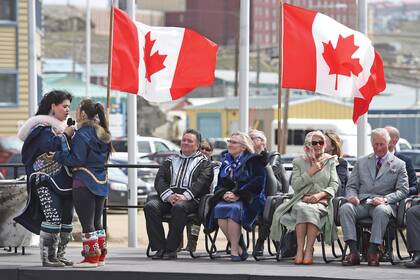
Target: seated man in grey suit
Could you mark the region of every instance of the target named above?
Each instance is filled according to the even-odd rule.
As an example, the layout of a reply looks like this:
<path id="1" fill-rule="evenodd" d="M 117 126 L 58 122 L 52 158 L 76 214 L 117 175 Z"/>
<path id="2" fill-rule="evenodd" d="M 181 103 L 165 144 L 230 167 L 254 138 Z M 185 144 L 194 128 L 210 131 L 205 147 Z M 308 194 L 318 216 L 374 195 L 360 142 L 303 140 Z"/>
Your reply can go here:
<path id="1" fill-rule="evenodd" d="M 375 266 L 379 265 L 379 256 L 378 247 L 382 242 L 390 217 L 396 215 L 396 204 L 401 200 L 407 197 L 408 193 L 408 181 L 407 174 L 404 162 L 388 152 L 388 145 L 390 141 L 390 136 L 386 129 L 380 128 L 372 130 L 371 137 L 371 142 L 374 153 L 360 158 L 356 163 L 350 176 L 346 189 L 346 195 L 348 202 L 339 208 L 339 215 L 344 235 L 344 239 L 350 250 L 350 254 L 345 257 L 342 264 L 346 266 L 356 265 L 360 264 L 360 256 L 357 245 L 356 223 L 358 219 L 362 219 L 368 217 L 372 217 L 372 224 L 370 242 L 368 250 L 368 265 Z"/>

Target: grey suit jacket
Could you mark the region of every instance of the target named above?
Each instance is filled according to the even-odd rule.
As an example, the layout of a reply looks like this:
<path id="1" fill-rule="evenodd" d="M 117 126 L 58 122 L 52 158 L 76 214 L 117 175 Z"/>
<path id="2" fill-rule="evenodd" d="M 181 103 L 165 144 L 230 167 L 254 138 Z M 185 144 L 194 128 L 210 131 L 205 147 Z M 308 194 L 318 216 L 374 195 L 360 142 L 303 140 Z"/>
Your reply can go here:
<path id="1" fill-rule="evenodd" d="M 405 162 L 388 152 L 384 157 L 382 165 L 376 177 L 376 159 L 373 153 L 359 159 L 356 163 L 350 176 L 346 189 L 346 197 L 351 197 L 355 196 L 362 200 L 375 197 L 386 197 L 388 204 L 392 205 L 407 197 L 409 192 L 407 172 L 405 166 Z"/>

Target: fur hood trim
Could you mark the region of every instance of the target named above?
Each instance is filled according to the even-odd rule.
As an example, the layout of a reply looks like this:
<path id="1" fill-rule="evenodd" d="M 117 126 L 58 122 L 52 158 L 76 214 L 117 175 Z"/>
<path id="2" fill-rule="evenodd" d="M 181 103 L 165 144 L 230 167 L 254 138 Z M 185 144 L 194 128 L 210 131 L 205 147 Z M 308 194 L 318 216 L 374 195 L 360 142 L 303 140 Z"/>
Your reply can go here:
<path id="1" fill-rule="evenodd" d="M 54 117 L 47 115 L 38 115 L 32 117 L 27 120 L 19 130 L 17 136 L 20 140 L 25 141 L 26 139 L 32 131 L 33 129 L 39 126 L 51 126 L 56 134 L 61 134 L 63 133 L 66 126 L 66 123 L 60 121 Z"/>
<path id="2" fill-rule="evenodd" d="M 88 121 L 84 121 L 77 123 L 77 128 L 79 129 L 83 127 L 91 127 L 95 129 L 97 137 L 103 142 L 107 144 L 109 144 L 111 141 L 111 137 L 110 133 L 106 132 L 105 129 L 101 126 L 95 121 L 91 120 L 86 120 Z"/>

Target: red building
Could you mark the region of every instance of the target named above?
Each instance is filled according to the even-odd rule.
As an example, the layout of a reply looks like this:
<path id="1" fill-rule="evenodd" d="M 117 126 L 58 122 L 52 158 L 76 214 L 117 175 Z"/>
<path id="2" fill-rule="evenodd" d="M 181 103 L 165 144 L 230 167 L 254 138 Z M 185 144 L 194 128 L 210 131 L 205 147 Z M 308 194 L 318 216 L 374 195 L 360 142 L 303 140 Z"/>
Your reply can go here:
<path id="1" fill-rule="evenodd" d="M 234 45 L 236 36 L 239 36 L 239 24 L 240 0 L 186 0 L 186 7 L 185 12 L 166 12 L 165 26 L 177 26 L 190 28 L 204 35 L 220 45 Z M 268 47 L 277 45 L 278 37 L 280 0 L 251 0 L 250 41 L 253 46 Z M 301 7 L 318 11 L 335 19 L 339 22 L 353 29 L 357 29 L 357 0 L 286 0 L 285 2 Z"/>
<path id="2" fill-rule="evenodd" d="M 239 34 L 239 12 L 240 0 L 186 0 L 186 12 L 166 12 L 165 26 L 176 26 L 190 28 L 202 34 L 210 39 L 220 45 L 234 45 L 236 35 Z"/>
<path id="3" fill-rule="evenodd" d="M 251 10 L 252 8 L 251 17 L 251 35 L 253 39 L 252 41 L 254 45 L 263 46 L 272 46 L 277 45 L 278 39 L 279 18 L 280 0 L 252 0 Z M 357 29 L 357 0 L 286 0 L 287 3 L 320 12 L 333 18 L 339 22 L 353 29 Z"/>

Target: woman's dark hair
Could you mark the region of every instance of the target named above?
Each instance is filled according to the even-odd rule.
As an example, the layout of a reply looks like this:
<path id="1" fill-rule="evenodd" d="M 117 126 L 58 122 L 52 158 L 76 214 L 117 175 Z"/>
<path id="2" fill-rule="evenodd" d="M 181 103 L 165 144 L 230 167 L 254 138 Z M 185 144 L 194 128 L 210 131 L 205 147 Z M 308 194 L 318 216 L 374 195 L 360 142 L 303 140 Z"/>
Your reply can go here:
<path id="1" fill-rule="evenodd" d="M 72 96 L 69 92 L 65 91 L 58 90 L 54 90 L 44 95 L 40 102 L 36 115 L 49 115 L 50 113 L 52 104 L 58 105 L 62 103 L 63 101 L 67 100 L 72 101 Z"/>
<path id="2" fill-rule="evenodd" d="M 212 151 L 214 150 L 214 142 L 209 138 L 205 138 L 200 142 L 202 143 L 206 142 L 209 146 Z"/>
<path id="3" fill-rule="evenodd" d="M 96 116 L 98 116 L 99 120 L 99 125 L 104 128 L 105 131 L 110 134 L 109 128 L 108 126 L 108 122 L 105 115 L 105 111 L 103 106 L 102 104 L 91 99 L 85 99 L 80 102 L 80 112 L 84 111 L 86 115 L 89 120 L 95 120 Z M 115 150 L 113 148 L 111 142 L 108 144 L 111 152 Z"/>

